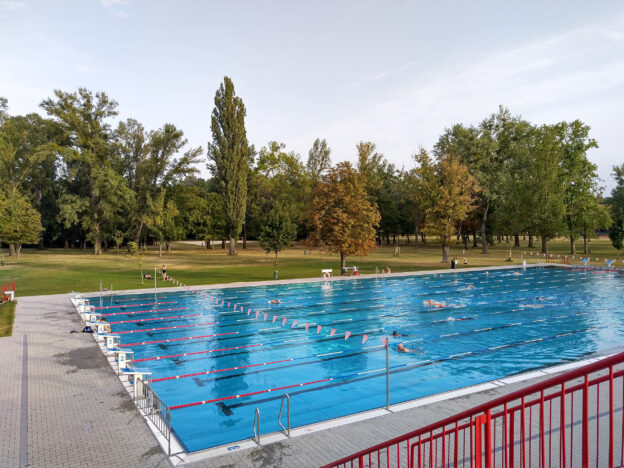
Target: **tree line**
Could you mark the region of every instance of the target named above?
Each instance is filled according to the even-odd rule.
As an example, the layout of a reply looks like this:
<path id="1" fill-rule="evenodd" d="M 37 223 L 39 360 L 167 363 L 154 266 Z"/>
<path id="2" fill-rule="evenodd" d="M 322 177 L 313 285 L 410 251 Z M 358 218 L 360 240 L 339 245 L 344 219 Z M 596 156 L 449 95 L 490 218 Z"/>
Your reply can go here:
<path id="1" fill-rule="evenodd" d="M 330 145 L 320 137 L 313 142 L 305 161 L 279 141 L 270 141 L 258 150 L 248 142 L 245 125 L 246 109 L 231 80 L 226 76 L 215 94 L 210 128 L 211 140 L 206 149 L 189 146 L 182 130 L 166 122 L 160 129 L 147 129 L 135 119 L 115 122 L 119 104 L 102 92 L 95 93 L 82 88 L 74 92 L 56 91 L 40 105 L 45 114 L 9 115 L 7 100 L 0 97 L 0 240 L 9 246 L 10 255 L 18 255 L 22 244 L 71 248 L 92 246 L 94 254 L 133 242 L 139 245 L 157 243 L 161 252 L 169 250 L 171 240 L 190 238 L 204 241 L 206 248 L 217 241 L 235 255 L 238 240 L 257 239 L 266 251 L 276 254 L 299 238 L 341 256 L 341 268 L 349 255 L 365 254 L 381 243 L 397 243 L 400 237 L 417 247 L 433 235 L 442 246 L 443 261 L 448 261 L 449 248 L 455 237 L 467 247 L 480 247 L 484 254 L 497 239 L 512 236 L 516 248 L 525 235 L 531 248 L 539 237 L 542 252 L 547 253 L 549 240 L 561 236 L 569 237 L 571 254 L 576 252 L 576 242 L 582 239 L 585 253 L 588 240 L 600 229 L 609 229 L 614 246 L 621 250 L 624 214 L 624 164 L 612 168 L 617 186 L 606 199 L 594 164 L 587 159 L 587 151 L 598 146 L 587 125 L 579 120 L 536 126 L 502 107 L 475 126 L 457 124 L 444 130 L 433 148 L 413 154 L 413 168 L 398 167 L 388 161 L 370 140 L 356 144 L 357 163 L 340 162 L 332 167 Z M 206 163 L 212 177 L 205 179 L 198 176 L 197 163 Z"/>

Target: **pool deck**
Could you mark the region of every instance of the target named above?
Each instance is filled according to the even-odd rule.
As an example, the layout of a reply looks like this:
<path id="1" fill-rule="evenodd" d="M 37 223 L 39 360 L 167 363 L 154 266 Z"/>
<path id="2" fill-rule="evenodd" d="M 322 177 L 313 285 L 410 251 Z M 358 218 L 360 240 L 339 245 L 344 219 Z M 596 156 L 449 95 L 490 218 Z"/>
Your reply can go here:
<path id="1" fill-rule="evenodd" d="M 171 466 L 171 462 L 162 452 L 155 438 L 90 334 L 70 334 L 71 329 L 80 329 L 82 324 L 67 294 L 46 296 L 19 297 L 13 336 L 0 339 L 0 428 L 0 466 L 85 466 L 127 467 L 132 466 Z M 511 381 L 503 386 L 497 382 L 484 386 L 484 390 L 447 399 L 432 397 L 426 405 L 413 403 L 401 411 L 391 412 L 380 410 L 366 418 L 349 424 L 322 423 L 323 430 L 298 429 L 300 435 L 258 447 L 253 443 L 238 444 L 242 447 L 221 455 L 217 452 L 190 454 L 174 463 L 195 467 L 258 467 L 262 466 L 311 467 L 320 465 L 415 429 L 553 375 L 539 371 L 527 374 L 519 381 Z M 252 286 L 263 283 L 233 283 L 226 287 Z M 279 281 L 279 283 L 302 282 L 306 280 Z M 204 289 L 223 287 L 219 285 L 200 287 Z M 401 405 L 396 405 L 390 409 L 398 410 Z M 167 288 L 177 292 L 181 288 Z"/>

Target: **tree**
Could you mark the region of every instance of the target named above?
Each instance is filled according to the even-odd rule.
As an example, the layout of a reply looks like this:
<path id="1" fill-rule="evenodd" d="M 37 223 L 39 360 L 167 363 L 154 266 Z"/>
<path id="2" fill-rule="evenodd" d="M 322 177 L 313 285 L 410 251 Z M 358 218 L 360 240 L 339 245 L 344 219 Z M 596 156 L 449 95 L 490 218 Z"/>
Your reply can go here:
<path id="1" fill-rule="evenodd" d="M 175 218 L 179 213 L 175 203 L 171 200 L 165 201 L 165 192 L 161 192 L 161 194 L 153 201 L 149 195 L 147 200 L 148 216 L 146 219 L 146 225 L 156 236 L 159 242 L 159 256 L 162 256 L 162 245 L 165 241 L 167 253 L 169 250 L 169 241 L 179 233 L 179 228 L 175 222 Z"/>
<path id="2" fill-rule="evenodd" d="M 596 141 L 588 137 L 590 127 L 577 120 L 570 123 L 564 122 L 559 123 L 555 127 L 562 150 L 562 174 L 564 186 L 565 222 L 567 234 L 570 239 L 570 254 L 576 254 L 575 241 L 580 236 L 581 224 L 587 222 L 586 217 L 598 211 L 589 209 L 591 205 L 596 203 L 596 194 L 599 190 L 598 185 L 597 166 L 589 161 L 586 154 L 589 149 L 598 147 Z"/>
<path id="3" fill-rule="evenodd" d="M 314 142 L 311 149 L 309 150 L 306 168 L 311 178 L 314 183 L 318 182 L 323 175 L 330 169 L 331 165 L 330 154 L 331 156 L 331 149 L 328 145 L 325 139 L 321 139 L 317 138 Z"/>
<path id="4" fill-rule="evenodd" d="M 367 255 L 375 246 L 375 227 L 379 225 L 380 217 L 377 207 L 368 200 L 363 176 L 354 170 L 350 163 L 344 162 L 329 170 L 315 190 L 314 196 L 311 205 L 309 219 L 311 223 L 311 230 L 310 241 L 320 246 L 323 251 L 330 253 L 340 253 L 340 259 L 341 275 L 345 270 L 346 258 L 350 255 Z"/>
<path id="5" fill-rule="evenodd" d="M 41 104 L 42 108 L 57 119 L 66 135 L 67 142 L 58 148 L 65 159 L 69 191 L 74 196 L 88 201 L 88 208 L 82 216 L 89 236 L 93 243 L 95 255 L 101 254 L 102 242 L 106 235 L 105 226 L 128 203 L 131 193 L 122 175 L 117 170 L 116 154 L 113 149 L 111 131 L 107 119 L 117 115 L 117 103 L 102 92 L 94 94 L 81 87 L 77 93 L 68 93 L 58 90 L 54 91 L 56 99 L 47 98 Z"/>
<path id="6" fill-rule="evenodd" d="M 617 250 L 619 256 L 619 251 L 623 249 L 624 237 L 624 219 L 620 218 L 614 223 L 609 231 L 609 237 L 612 243 L 613 247 Z"/>
<path id="7" fill-rule="evenodd" d="M 461 163 L 457 157 L 442 157 L 437 164 L 435 173 L 437 182 L 434 186 L 429 186 L 431 203 L 427 210 L 427 219 L 426 230 L 438 237 L 442 245 L 442 262 L 448 262 L 449 247 L 451 239 L 457 228 L 458 224 L 467 218 L 472 208 L 479 186 L 477 179 L 470 174 L 468 168 Z"/>
<path id="8" fill-rule="evenodd" d="M 508 146 L 511 140 L 508 135 L 509 126 L 518 118 L 512 118 L 509 111 L 501 106 L 498 112 L 483 120 L 478 127 L 471 127 L 467 128 L 460 124 L 446 130 L 439 140 L 435 147 L 435 152 L 438 157 L 448 155 L 458 157 L 462 163 L 469 168 L 470 172 L 476 179 L 479 184 L 478 208 L 481 224 L 482 253 L 488 253 L 487 232 L 487 225 L 488 215 L 500 198 L 504 190 L 505 173 L 507 168 Z"/>
<path id="9" fill-rule="evenodd" d="M 420 231 L 426 222 L 426 215 L 428 211 L 432 207 L 433 201 L 432 197 L 433 191 L 437 186 L 436 169 L 434 163 L 425 149 L 421 148 L 418 153 L 414 154 L 413 158 L 417 165 L 415 169 L 411 170 L 406 177 L 411 190 L 408 194 L 409 199 L 412 203 L 415 241 L 415 248 L 418 248 Z"/>
<path id="10" fill-rule="evenodd" d="M 533 130 L 532 143 L 532 150 L 526 155 L 528 159 L 524 161 L 525 167 L 524 191 L 526 203 L 531 209 L 528 219 L 528 230 L 540 236 L 542 243 L 542 253 L 547 254 L 547 242 L 565 231 L 564 217 L 565 213 L 565 186 L 562 174 L 563 151 L 557 137 L 557 129 L 552 126 L 544 125 Z"/>
<path id="11" fill-rule="evenodd" d="M 608 201 L 611 208 L 613 219 L 624 219 L 624 163 L 619 166 L 613 166 L 613 170 L 612 174 L 615 179 L 616 185 L 612 190 L 611 195 Z"/>
<path id="12" fill-rule="evenodd" d="M 0 221 L 0 239 L 8 243 L 13 246 L 13 251 L 18 258 L 21 250 L 21 245 L 25 243 L 30 244 L 37 243 L 42 230 L 40 215 L 27 198 L 16 192 L 12 192 L 6 197 L 0 192 Z"/>
<path id="13" fill-rule="evenodd" d="M 278 205 L 267 216 L 262 230 L 259 236 L 259 244 L 267 253 L 274 252 L 275 256 L 275 265 L 278 265 L 278 253 L 286 247 L 290 246 L 296 238 L 296 226 Z"/>
<path id="14" fill-rule="evenodd" d="M 247 191 L 247 180 L 249 169 L 249 150 L 244 121 L 246 114 L 245 107 L 241 98 L 235 95 L 234 86 L 230 78 L 226 76 L 215 95 L 215 105 L 211 118 L 212 143 L 208 143 L 208 167 L 217 181 L 218 189 L 223 203 L 225 215 L 225 229 L 230 241 L 228 254 L 232 255 L 236 253 L 235 244 L 241 231 L 245 218 Z"/>
<path id="15" fill-rule="evenodd" d="M 189 175 L 193 174 L 198 171 L 193 165 L 198 162 L 202 152 L 202 148 L 193 148 L 183 153 L 181 157 L 175 158 L 187 143 L 183 133 L 171 124 L 166 124 L 160 129 L 147 133 L 139 122 L 129 118 L 126 122 L 121 122 L 118 127 L 115 136 L 122 155 L 122 170 L 134 192 L 134 205 L 131 213 L 132 231 L 135 242 L 139 242 L 145 222 L 147 201 L 148 195 L 153 200 L 159 196 L 161 192 Z"/>

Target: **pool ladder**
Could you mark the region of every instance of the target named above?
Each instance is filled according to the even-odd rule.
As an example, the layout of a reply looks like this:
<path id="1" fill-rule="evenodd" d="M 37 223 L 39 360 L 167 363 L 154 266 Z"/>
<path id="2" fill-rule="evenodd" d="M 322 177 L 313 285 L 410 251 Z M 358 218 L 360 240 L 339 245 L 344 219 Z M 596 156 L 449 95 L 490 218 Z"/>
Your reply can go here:
<path id="1" fill-rule="evenodd" d="M 278 423 L 281 428 L 283 433 L 288 437 L 290 437 L 290 397 L 288 393 L 285 393 L 282 397 L 278 419 Z M 287 427 L 284 427 L 281 421 L 281 417 L 285 398 L 287 403 Z"/>
<path id="2" fill-rule="evenodd" d="M 278 423 L 281 428 L 283 433 L 290 439 L 290 397 L 288 393 L 284 393 L 282 397 L 281 402 L 280 409 L 278 417 Z M 259 408 L 256 407 L 254 415 L 253 429 L 254 431 L 254 439 L 259 446 L 260 444 L 260 415 Z M 287 403 L 287 428 L 281 422 L 281 416 L 283 411 L 284 399 Z"/>
<path id="3" fill-rule="evenodd" d="M 260 444 L 260 415 L 259 408 L 255 408 L 254 421 L 254 439 L 259 446 Z"/>

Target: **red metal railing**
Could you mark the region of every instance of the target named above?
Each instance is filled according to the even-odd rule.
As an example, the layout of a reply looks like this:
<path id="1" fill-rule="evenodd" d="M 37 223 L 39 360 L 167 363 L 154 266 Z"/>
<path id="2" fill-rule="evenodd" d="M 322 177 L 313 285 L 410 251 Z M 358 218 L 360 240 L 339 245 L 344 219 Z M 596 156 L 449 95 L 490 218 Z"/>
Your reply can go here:
<path id="1" fill-rule="evenodd" d="M 454 467 L 489 468 L 493 466 L 506 468 L 534 466 L 543 467 L 557 466 L 608 467 L 624 465 L 624 421 L 622 414 L 624 403 L 624 352 L 612 356 L 532 385 L 388 441 L 333 462 L 325 467 L 432 467 Z"/>
<path id="2" fill-rule="evenodd" d="M 8 300 L 8 296 L 3 293 L 7 291 L 10 290 L 15 291 L 15 282 L 9 282 L 0 287 L 0 290 L 3 294 L 3 297 L 2 302 L 4 302 Z"/>

